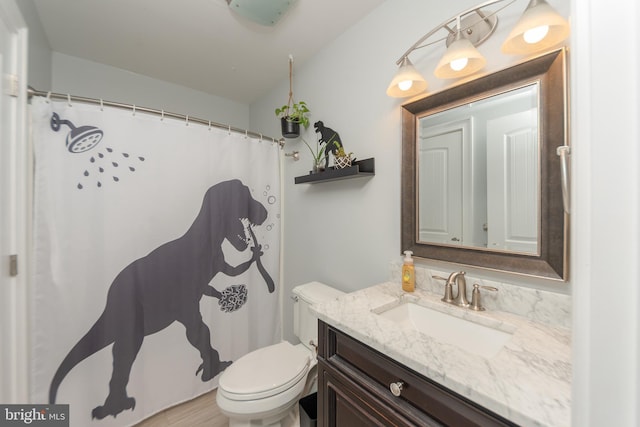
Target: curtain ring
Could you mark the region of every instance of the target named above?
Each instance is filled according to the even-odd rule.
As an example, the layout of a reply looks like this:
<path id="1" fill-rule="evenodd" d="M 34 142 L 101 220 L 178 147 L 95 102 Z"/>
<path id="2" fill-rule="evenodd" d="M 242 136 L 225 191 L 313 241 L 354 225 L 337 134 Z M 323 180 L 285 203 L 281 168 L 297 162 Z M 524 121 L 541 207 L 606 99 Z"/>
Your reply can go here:
<path id="1" fill-rule="evenodd" d="M 231 136 L 231 124 L 230 126 L 229 124 L 228 129 L 229 136 Z"/>
<path id="2" fill-rule="evenodd" d="M 67 94 L 68 106 L 71 107 L 72 107 L 71 100 L 71 95 L 69 94 Z"/>
<path id="3" fill-rule="evenodd" d="M 103 99 L 101 97 L 100 99 L 100 110 L 103 111 L 104 111 Z"/>
<path id="4" fill-rule="evenodd" d="M 134 103 L 132 106 L 132 115 L 135 116 L 136 114 L 136 107 Z"/>
<path id="5" fill-rule="evenodd" d="M 211 120 L 209 120 L 209 123 L 208 130 L 211 131 Z"/>
<path id="6" fill-rule="evenodd" d="M 161 119 L 159 120 L 163 121 L 164 119 L 164 110 L 161 110 Z"/>
<path id="7" fill-rule="evenodd" d="M 188 115 L 184 116 L 186 117 L 186 121 L 185 125 L 188 126 L 189 126 L 189 117 Z"/>
<path id="8" fill-rule="evenodd" d="M 245 139 L 248 138 L 248 131 L 249 130 L 245 129 Z"/>
<path id="9" fill-rule="evenodd" d="M 47 103 L 50 103 L 51 97 L 51 91 L 48 91 L 47 94 L 46 99 Z"/>

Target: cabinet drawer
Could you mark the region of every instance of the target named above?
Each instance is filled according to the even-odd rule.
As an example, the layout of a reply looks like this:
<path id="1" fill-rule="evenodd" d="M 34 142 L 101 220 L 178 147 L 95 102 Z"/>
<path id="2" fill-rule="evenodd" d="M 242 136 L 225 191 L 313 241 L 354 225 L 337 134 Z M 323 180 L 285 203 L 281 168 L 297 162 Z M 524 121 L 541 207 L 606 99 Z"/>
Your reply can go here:
<path id="1" fill-rule="evenodd" d="M 446 425 L 458 427 L 469 426 L 485 427 L 490 426 L 515 426 L 515 424 L 425 377 L 336 329 L 320 321 L 319 326 L 319 358 L 328 369 L 334 369 L 346 376 L 362 387 L 376 393 L 385 400 L 401 406 L 409 406 L 418 410 Z M 388 388 L 393 383 L 402 383 L 401 396 L 395 397 Z"/>

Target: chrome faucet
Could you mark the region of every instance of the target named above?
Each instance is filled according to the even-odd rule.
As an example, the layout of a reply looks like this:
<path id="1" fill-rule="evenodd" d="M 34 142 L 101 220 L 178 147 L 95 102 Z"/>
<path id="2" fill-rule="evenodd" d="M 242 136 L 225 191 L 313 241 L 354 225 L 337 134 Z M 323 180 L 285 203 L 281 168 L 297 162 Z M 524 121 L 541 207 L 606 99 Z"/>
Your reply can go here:
<path id="1" fill-rule="evenodd" d="M 452 287 L 455 283 L 457 286 L 457 295 L 450 301 L 446 301 L 452 304 L 457 305 L 463 307 L 467 307 L 470 305 L 467 299 L 466 294 L 466 287 L 465 272 L 463 271 L 451 273 L 447 280 L 445 287 L 445 290 L 449 290 L 451 292 Z"/>

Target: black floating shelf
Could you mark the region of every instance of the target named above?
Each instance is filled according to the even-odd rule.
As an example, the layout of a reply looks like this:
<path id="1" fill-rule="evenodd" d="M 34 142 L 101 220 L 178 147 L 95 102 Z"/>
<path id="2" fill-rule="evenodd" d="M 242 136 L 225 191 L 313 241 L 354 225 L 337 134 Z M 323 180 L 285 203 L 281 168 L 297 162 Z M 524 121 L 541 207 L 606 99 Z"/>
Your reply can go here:
<path id="1" fill-rule="evenodd" d="M 369 177 L 375 175 L 375 159 L 372 158 L 362 160 L 353 162 L 352 166 L 341 169 L 337 169 L 331 167 L 322 172 L 316 173 L 310 173 L 307 175 L 295 177 L 295 184 L 307 183 L 312 184 L 323 182 L 346 179 L 361 177 Z"/>

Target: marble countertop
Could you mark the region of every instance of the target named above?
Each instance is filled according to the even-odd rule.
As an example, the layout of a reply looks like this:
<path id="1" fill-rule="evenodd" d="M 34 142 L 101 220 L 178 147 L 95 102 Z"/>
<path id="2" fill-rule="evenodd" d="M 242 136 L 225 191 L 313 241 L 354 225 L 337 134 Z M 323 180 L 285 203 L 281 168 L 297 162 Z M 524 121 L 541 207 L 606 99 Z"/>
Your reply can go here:
<path id="1" fill-rule="evenodd" d="M 405 294 L 397 283 L 387 282 L 345 295 L 332 302 L 319 304 L 312 309 L 320 319 L 419 373 L 522 426 L 571 426 L 571 329 L 538 323 L 510 313 L 491 311 L 478 312 L 450 305 L 440 301 L 441 296 L 418 289 L 410 294 Z M 485 357 L 466 351 L 461 347 L 445 343 L 374 313 L 398 305 L 403 299 L 440 311 L 512 333 L 505 345 L 494 355 Z"/>

